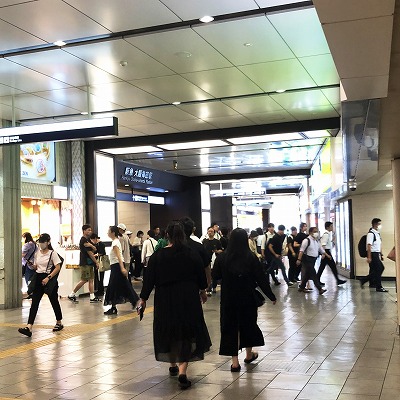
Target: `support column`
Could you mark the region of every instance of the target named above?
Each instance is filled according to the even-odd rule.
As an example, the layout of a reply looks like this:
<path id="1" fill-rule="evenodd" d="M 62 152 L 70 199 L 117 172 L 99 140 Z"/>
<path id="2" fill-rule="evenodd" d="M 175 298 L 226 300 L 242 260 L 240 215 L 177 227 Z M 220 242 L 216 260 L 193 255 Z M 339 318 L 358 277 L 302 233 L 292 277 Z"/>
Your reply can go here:
<path id="1" fill-rule="evenodd" d="M 6 309 L 20 307 L 22 304 L 22 294 L 21 290 L 22 280 L 21 249 L 21 183 L 20 160 L 20 150 L 19 145 L 12 145 L 8 146 L 0 146 L 0 309 Z"/>
<path id="2" fill-rule="evenodd" d="M 393 192 L 393 199 L 394 213 L 393 217 L 394 221 L 395 238 L 396 258 L 396 274 L 397 296 L 398 323 L 399 327 L 400 325 L 400 286 L 400 158 L 399 158 L 392 161 L 392 170 Z"/>

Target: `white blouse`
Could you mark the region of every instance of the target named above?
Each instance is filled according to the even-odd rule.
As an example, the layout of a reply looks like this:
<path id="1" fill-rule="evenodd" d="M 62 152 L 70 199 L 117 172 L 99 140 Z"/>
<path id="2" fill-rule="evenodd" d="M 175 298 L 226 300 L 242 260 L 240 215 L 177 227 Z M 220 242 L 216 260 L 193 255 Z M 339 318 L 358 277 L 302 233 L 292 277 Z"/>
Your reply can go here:
<path id="1" fill-rule="evenodd" d="M 111 250 L 109 258 L 110 258 L 110 264 L 119 264 L 119 261 L 117 256 L 116 251 L 119 251 L 115 248 L 116 246 L 119 250 L 122 259 L 122 249 L 121 245 L 120 240 L 116 238 L 116 239 L 113 240 L 111 246 Z"/>
<path id="2" fill-rule="evenodd" d="M 51 272 L 51 268 L 56 265 L 61 263 L 61 261 L 56 251 L 49 250 L 48 252 L 44 254 L 43 254 L 40 250 L 35 253 L 35 259 L 34 263 L 37 267 L 36 272 L 39 273 L 45 273 L 49 274 Z M 51 255 L 51 259 L 50 261 L 50 257 Z"/>

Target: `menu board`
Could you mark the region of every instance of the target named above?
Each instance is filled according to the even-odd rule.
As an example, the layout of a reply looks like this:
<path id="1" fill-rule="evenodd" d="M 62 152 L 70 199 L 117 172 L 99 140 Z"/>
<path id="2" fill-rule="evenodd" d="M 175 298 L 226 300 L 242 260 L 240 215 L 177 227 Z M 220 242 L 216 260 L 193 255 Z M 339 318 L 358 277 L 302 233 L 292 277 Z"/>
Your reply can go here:
<path id="1" fill-rule="evenodd" d="M 53 182 L 56 178 L 55 167 L 55 146 L 54 142 L 40 142 L 36 143 L 21 144 L 20 148 L 21 172 L 21 177 L 25 179 Z"/>

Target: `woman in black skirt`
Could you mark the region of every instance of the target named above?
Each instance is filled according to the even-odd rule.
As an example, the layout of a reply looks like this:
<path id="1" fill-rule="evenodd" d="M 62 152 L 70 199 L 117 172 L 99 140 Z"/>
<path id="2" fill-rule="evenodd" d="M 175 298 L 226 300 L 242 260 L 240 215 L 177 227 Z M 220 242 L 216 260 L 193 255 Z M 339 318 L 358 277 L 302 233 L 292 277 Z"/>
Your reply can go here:
<path id="1" fill-rule="evenodd" d="M 207 300 L 205 289 L 207 288 L 207 281 L 203 263 L 199 255 L 190 249 L 186 244 L 186 238 L 182 226 L 175 221 L 167 227 L 167 235 L 169 244 L 156 252 L 150 257 L 138 306 L 143 311 L 151 292 L 155 286 L 153 331 L 155 355 L 156 360 L 171 363 L 169 370 L 171 376 L 179 375 L 178 379 L 180 388 L 185 389 L 191 386 L 191 382 L 187 378 L 188 361 L 195 361 L 204 359 L 204 353 L 210 349 L 211 342 L 205 322 L 201 303 Z"/>
<path id="2" fill-rule="evenodd" d="M 238 349 L 246 348 L 246 357 L 244 361 L 247 365 L 258 358 L 258 354 L 252 351 L 252 346 L 264 346 L 263 334 L 257 324 L 257 305 L 255 297 L 255 289 L 258 285 L 266 296 L 275 304 L 276 298 L 271 289 L 267 278 L 257 257 L 250 250 L 246 231 L 240 228 L 236 228 L 232 231 L 227 249 L 216 259 L 212 272 L 213 279 L 217 280 L 222 279 L 221 290 L 220 322 L 221 326 L 221 338 L 219 355 L 232 356 L 231 372 L 239 372 L 241 368 L 238 359 Z"/>
<path id="3" fill-rule="evenodd" d="M 117 226 L 109 226 L 108 235 L 112 242 L 110 255 L 111 273 L 109 282 L 104 300 L 104 305 L 111 305 L 112 307 L 103 313 L 106 315 L 116 315 L 118 312 L 115 304 L 120 304 L 125 303 L 127 298 L 131 303 L 134 308 L 139 298 L 133 288 L 131 283 L 128 279 L 128 272 L 125 268 L 122 256 L 122 250 L 120 242 L 118 238 L 121 235 Z"/>

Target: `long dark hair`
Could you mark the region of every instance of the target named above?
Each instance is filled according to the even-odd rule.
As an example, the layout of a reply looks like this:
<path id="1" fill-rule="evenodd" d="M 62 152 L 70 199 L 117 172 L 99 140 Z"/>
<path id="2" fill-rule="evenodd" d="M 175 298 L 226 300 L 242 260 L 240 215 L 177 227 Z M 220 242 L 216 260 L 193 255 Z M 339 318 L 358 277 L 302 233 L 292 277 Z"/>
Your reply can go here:
<path id="1" fill-rule="evenodd" d="M 32 233 L 26 232 L 22 235 L 25 239 L 25 243 L 34 242 L 33 238 L 31 234 Z"/>
<path id="2" fill-rule="evenodd" d="M 169 241 L 176 249 L 182 248 L 186 243 L 186 236 L 182 225 L 180 222 L 174 221 L 169 224 L 166 229 L 166 233 Z"/>
<path id="3" fill-rule="evenodd" d="M 229 268 L 232 272 L 236 274 L 240 274 L 246 271 L 248 263 L 251 262 L 254 255 L 249 248 L 248 237 L 247 232 L 241 228 L 237 228 L 232 231 L 230 235 L 230 239 L 226 251 L 226 261 Z"/>

